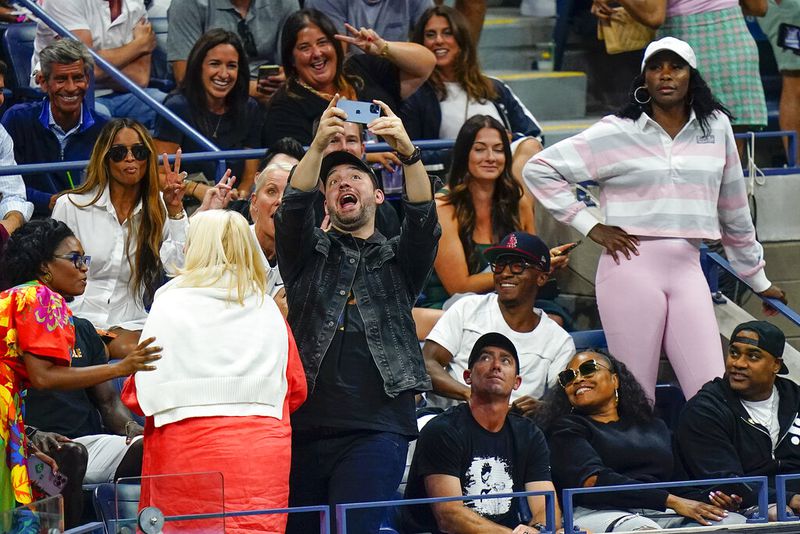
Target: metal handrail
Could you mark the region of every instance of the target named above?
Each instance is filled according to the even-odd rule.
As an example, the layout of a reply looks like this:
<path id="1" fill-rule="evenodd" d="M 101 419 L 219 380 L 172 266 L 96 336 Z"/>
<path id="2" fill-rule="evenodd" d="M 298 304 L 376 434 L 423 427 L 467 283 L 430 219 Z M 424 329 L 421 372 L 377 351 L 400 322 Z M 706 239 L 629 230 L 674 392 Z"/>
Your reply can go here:
<path id="1" fill-rule="evenodd" d="M 575 528 L 573 515 L 574 511 L 573 496 L 579 494 L 637 491 L 647 489 L 657 489 L 681 487 L 711 486 L 720 484 L 741 483 L 759 483 L 758 502 L 758 515 L 748 519 L 748 523 L 762 523 L 767 522 L 768 501 L 768 480 L 766 476 L 752 476 L 750 477 L 724 478 L 669 482 L 585 487 L 564 489 L 562 493 L 563 512 L 564 522 L 563 527 L 565 532 L 577 534 L 586 534 L 585 531 Z"/>
<path id="2" fill-rule="evenodd" d="M 19 174 L 23 175 L 36 173 L 82 169 L 88 165 L 88 160 L 53 162 L 17 165 L 13 166 L 0 166 L 0 176 Z M 210 152 L 201 152 L 183 153 L 181 157 L 182 162 L 206 161 L 220 159 L 230 160 L 243 159 L 259 159 L 263 157 L 266 149 L 241 149 Z M 414 143 L 424 150 L 452 147 L 453 140 L 423 140 Z M 387 143 L 372 143 L 366 145 L 366 152 L 383 152 L 393 150 Z M 167 155 L 170 162 L 174 161 L 174 155 Z"/>
<path id="3" fill-rule="evenodd" d="M 506 493 L 429 498 L 409 499 L 354 503 L 336 504 L 337 534 L 347 534 L 346 515 L 348 510 L 402 506 L 459 501 L 523 497 L 534 496 L 544 496 L 546 511 L 546 530 L 540 530 L 540 534 L 553 534 L 555 530 L 555 495 L 554 491 L 538 490 Z"/>
<path id="4" fill-rule="evenodd" d="M 163 116 L 183 133 L 210 152 L 219 152 L 220 149 L 173 112 L 155 100 L 114 66 L 94 50 L 87 47 L 97 64 L 113 79 L 140 99 L 157 113 Z M 16 0 L 23 5 L 48 26 L 61 36 L 79 41 L 75 35 L 60 23 L 54 19 L 33 0 Z"/>
<path id="5" fill-rule="evenodd" d="M 714 263 L 707 273 L 709 285 L 711 292 L 718 296 L 719 292 L 718 285 L 717 267 L 721 267 L 753 291 L 756 296 L 775 309 L 781 314 L 798 326 L 800 326 L 800 314 L 787 305 L 777 299 L 773 298 L 764 297 L 754 291 L 747 282 L 734 269 L 728 261 L 717 253 L 701 250 L 701 264 L 704 257 Z"/>
<path id="6" fill-rule="evenodd" d="M 783 474 L 775 476 L 776 494 L 776 508 L 778 521 L 795 521 L 800 520 L 800 517 L 791 512 L 787 512 L 786 508 L 788 505 L 786 497 L 786 482 L 789 480 L 795 480 L 800 479 L 800 473 L 796 473 L 794 474 Z"/>
<path id="7" fill-rule="evenodd" d="M 205 513 L 197 514 L 190 514 L 170 516 L 164 516 L 164 522 L 183 521 L 189 521 L 207 519 L 220 519 L 225 518 L 297 513 L 305 513 L 318 512 L 320 515 L 320 534 L 330 534 L 330 506 L 326 505 L 314 505 L 309 506 L 254 510 L 246 510 L 234 512 Z M 113 520 L 116 525 L 137 525 L 140 518 L 118 518 Z"/>
<path id="8" fill-rule="evenodd" d="M 787 137 L 789 141 L 787 160 L 788 167 L 795 167 L 797 164 L 796 158 L 798 138 L 798 132 L 791 130 L 779 130 L 777 131 L 745 132 L 733 134 L 736 139 L 750 139 L 751 135 L 754 135 L 756 139 L 763 138 Z"/>

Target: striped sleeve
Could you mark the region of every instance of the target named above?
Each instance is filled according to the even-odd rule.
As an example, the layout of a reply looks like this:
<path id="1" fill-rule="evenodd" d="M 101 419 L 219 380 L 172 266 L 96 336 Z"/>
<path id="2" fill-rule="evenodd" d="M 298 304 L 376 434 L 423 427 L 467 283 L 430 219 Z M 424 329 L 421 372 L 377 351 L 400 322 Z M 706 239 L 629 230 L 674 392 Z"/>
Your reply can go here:
<path id="1" fill-rule="evenodd" d="M 570 184 L 596 179 L 597 175 L 596 166 L 591 146 L 593 138 L 604 126 L 602 121 L 581 133 L 560 142 L 535 155 L 523 168 L 523 178 L 527 186 L 533 193 L 539 202 L 560 222 L 571 225 L 585 236 L 599 221 L 586 210 L 586 204 L 577 200 Z"/>
<path id="2" fill-rule="evenodd" d="M 717 119 L 725 129 L 726 159 L 721 183 L 717 208 L 720 225 L 721 240 L 732 266 L 748 283 L 754 291 L 760 292 L 769 288 L 771 284 L 764 272 L 765 265 L 763 248 L 757 240 L 748 202 L 744 177 L 732 129 L 726 116 L 719 114 Z"/>

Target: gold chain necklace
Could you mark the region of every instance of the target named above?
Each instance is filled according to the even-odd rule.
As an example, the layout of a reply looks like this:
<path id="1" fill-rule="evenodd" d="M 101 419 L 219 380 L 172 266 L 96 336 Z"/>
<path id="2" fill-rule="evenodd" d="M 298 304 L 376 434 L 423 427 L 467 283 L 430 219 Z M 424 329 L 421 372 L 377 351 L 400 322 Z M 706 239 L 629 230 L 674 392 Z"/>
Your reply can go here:
<path id="1" fill-rule="evenodd" d="M 325 92 L 319 91 L 315 89 L 298 78 L 295 78 L 295 80 L 298 84 L 312 93 L 326 101 L 332 100 L 334 95 Z"/>

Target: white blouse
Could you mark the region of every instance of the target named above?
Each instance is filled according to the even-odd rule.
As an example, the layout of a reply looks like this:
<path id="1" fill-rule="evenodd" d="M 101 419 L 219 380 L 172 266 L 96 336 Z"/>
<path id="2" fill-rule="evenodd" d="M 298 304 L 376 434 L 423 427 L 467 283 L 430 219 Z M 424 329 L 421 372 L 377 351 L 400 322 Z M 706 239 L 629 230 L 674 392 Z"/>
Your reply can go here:
<path id="1" fill-rule="evenodd" d="M 95 191 L 82 194 L 68 194 L 60 197 L 56 202 L 52 217 L 67 224 L 80 241 L 87 255 L 92 256 L 85 293 L 69 304 L 73 313 L 92 322 L 95 327 L 105 329 L 116 326 L 131 330 L 138 330 L 142 328 L 147 317 L 142 294 L 134 295 L 132 291 L 132 269 L 125 252 L 126 242 L 129 257 L 134 261 L 136 246 L 134 241 L 136 234 L 135 227 L 142 215 L 141 201 L 136 205 L 131 216 L 120 225 L 107 186 L 97 202 L 87 206 L 95 196 Z M 188 228 L 188 218 L 176 220 L 166 218 L 160 251 L 161 259 L 168 274 L 175 274 L 178 267 L 183 266 L 184 256 L 183 250 Z M 132 233 L 134 239 L 128 239 Z"/>

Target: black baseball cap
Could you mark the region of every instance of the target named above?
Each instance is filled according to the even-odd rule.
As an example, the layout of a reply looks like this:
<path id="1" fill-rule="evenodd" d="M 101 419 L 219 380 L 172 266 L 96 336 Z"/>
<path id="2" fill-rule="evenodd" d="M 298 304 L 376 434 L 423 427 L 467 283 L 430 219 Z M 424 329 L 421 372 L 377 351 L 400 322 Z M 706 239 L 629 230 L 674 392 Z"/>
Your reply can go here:
<path id="1" fill-rule="evenodd" d="M 473 365 L 477 360 L 485 347 L 490 346 L 497 347 L 508 351 L 515 359 L 517 374 L 520 369 L 520 364 L 516 348 L 511 340 L 501 333 L 495 332 L 491 332 L 481 335 L 476 341 L 470 353 L 468 360 L 468 369 L 472 369 Z"/>
<path id="2" fill-rule="evenodd" d="M 368 174 L 372 180 L 376 188 L 380 188 L 378 180 L 372 169 L 360 158 L 346 151 L 338 150 L 325 155 L 322 161 L 320 171 L 320 178 L 324 185 L 327 182 L 328 176 L 334 167 L 341 165 L 351 165 Z"/>
<path id="3" fill-rule="evenodd" d="M 484 251 L 484 256 L 488 261 L 492 263 L 501 256 L 508 255 L 523 257 L 541 271 L 546 272 L 550 272 L 550 248 L 537 236 L 523 232 L 512 232 L 504 237 L 498 245 L 490 247 Z"/>
<path id="4" fill-rule="evenodd" d="M 766 321 L 754 321 L 756 320 L 739 324 L 733 331 L 730 338 L 731 343 L 736 342 L 754 345 L 764 350 L 774 357 L 781 360 L 781 367 L 777 374 L 788 374 L 788 369 L 782 359 L 785 345 L 785 335 L 778 327 Z M 755 340 L 737 335 L 743 331 L 749 331 L 757 334 L 759 340 Z"/>

